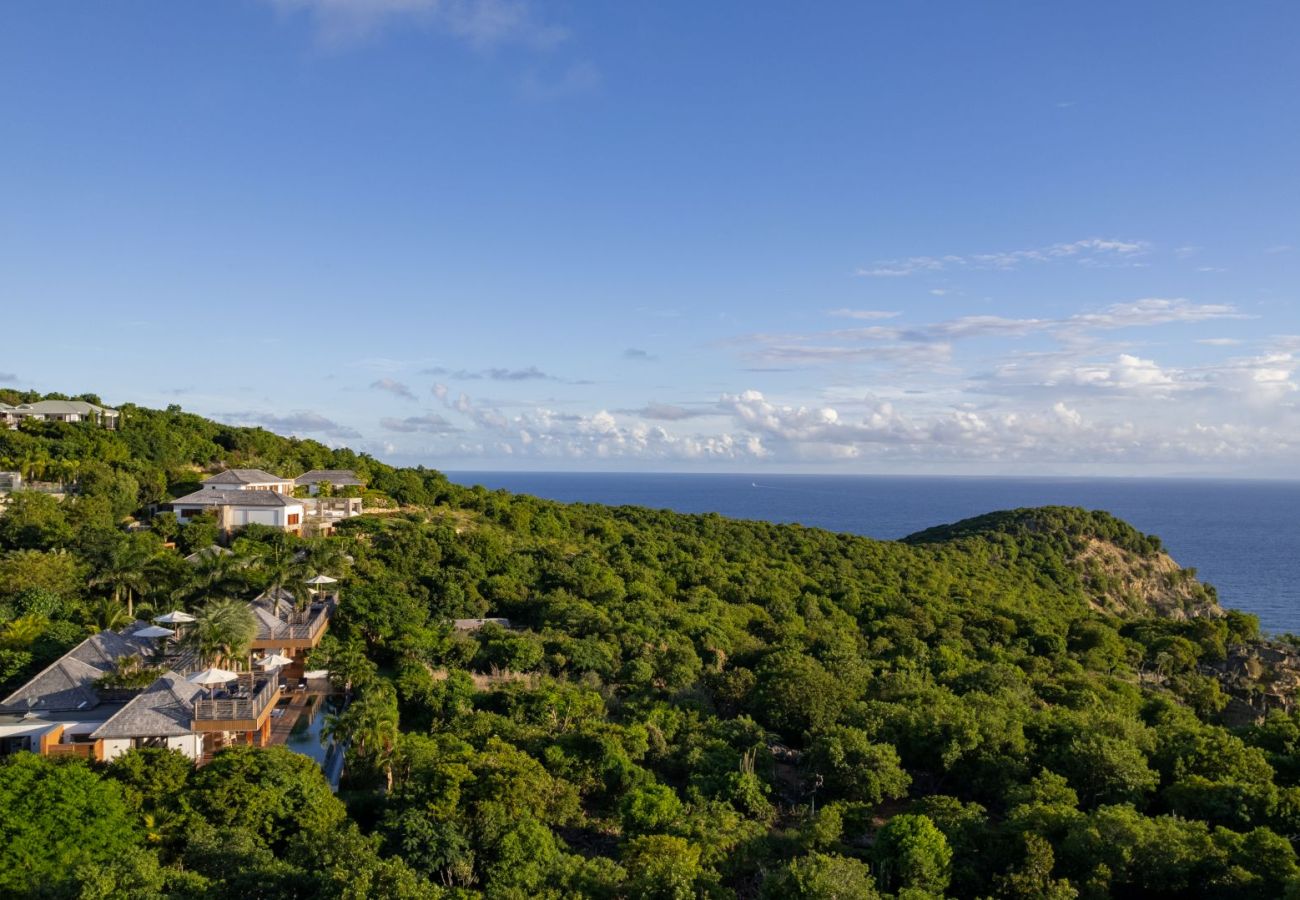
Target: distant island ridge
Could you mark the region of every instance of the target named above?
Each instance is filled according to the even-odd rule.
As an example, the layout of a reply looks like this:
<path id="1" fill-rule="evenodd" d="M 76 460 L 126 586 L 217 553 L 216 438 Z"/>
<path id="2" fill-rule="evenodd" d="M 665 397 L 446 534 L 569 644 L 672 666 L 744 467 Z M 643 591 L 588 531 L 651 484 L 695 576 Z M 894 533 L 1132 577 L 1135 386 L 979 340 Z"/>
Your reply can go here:
<path id="1" fill-rule="evenodd" d="M 1300 481 L 1159 478 L 760 474 L 446 471 L 453 482 L 534 495 L 560 501 L 636 505 L 692 513 L 715 512 L 728 517 L 794 523 L 891 541 L 943 523 L 953 522 L 996 509 L 1060 505 L 1106 510 L 1148 534 L 1159 535 L 1179 564 L 1196 568 L 1201 579 L 1215 586 L 1224 605 L 1259 615 L 1264 631 L 1300 633 L 1300 579 L 1295 578 L 1300 549 Z"/>

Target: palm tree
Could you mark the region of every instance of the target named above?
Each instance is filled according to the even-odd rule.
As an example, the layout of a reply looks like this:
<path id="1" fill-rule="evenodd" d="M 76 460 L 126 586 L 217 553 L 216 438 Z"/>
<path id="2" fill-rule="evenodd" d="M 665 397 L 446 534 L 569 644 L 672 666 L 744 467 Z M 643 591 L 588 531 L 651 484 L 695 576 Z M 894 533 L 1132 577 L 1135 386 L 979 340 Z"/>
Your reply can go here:
<path id="1" fill-rule="evenodd" d="M 156 555 L 143 542 L 126 538 L 113 547 L 105 563 L 97 575 L 88 582 L 93 586 L 107 585 L 111 587 L 114 601 L 120 604 L 125 596 L 128 618 L 134 618 L 134 601 L 136 594 L 146 590 L 150 582 L 150 564 Z"/>
<path id="2" fill-rule="evenodd" d="M 305 582 L 310 575 L 307 554 L 300 554 L 289 542 L 286 536 L 281 535 L 271 542 L 259 544 L 257 570 L 272 597 L 278 600 L 280 593 L 286 591 L 293 595 L 296 608 L 300 611 L 306 607 L 310 599 L 310 589 Z"/>
<path id="3" fill-rule="evenodd" d="M 338 578 L 345 576 L 351 560 L 338 540 L 317 538 L 307 541 L 305 567 L 315 573 L 325 574 Z"/>
<path id="4" fill-rule="evenodd" d="M 220 663 L 224 661 L 234 662 L 247 656 L 257 632 L 256 618 L 247 604 L 234 598 L 213 598 L 196 615 L 196 621 L 190 624 L 183 640 L 195 649 L 202 661 Z"/>
<path id="5" fill-rule="evenodd" d="M 117 630 L 127 625 L 131 621 L 126 612 L 118 602 L 111 598 L 104 597 L 98 600 L 92 608 L 91 613 L 91 624 L 94 630 Z"/>
<path id="6" fill-rule="evenodd" d="M 385 779 L 386 791 L 392 792 L 394 751 L 399 735 L 399 718 L 395 695 L 387 685 L 378 685 L 360 696 L 341 714 L 327 716 L 322 731 L 323 737 L 347 743 L 357 759 L 382 772 Z"/>
<path id="7" fill-rule="evenodd" d="M 35 614 L 28 614 L 6 623 L 0 630 L 0 643 L 10 648 L 28 648 L 40 637 L 48 623 L 43 617 Z"/>
<path id="8" fill-rule="evenodd" d="M 246 570 L 250 561 L 234 554 L 224 553 L 204 553 L 193 567 L 186 582 L 172 594 L 175 599 L 193 603 L 201 598 L 230 598 L 239 596 L 248 589 Z"/>

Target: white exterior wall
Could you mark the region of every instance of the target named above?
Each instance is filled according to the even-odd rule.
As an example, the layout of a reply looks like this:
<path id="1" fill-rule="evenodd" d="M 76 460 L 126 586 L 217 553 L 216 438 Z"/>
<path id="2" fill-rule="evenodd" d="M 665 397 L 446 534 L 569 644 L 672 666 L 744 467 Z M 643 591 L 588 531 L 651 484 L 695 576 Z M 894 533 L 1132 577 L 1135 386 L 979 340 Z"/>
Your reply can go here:
<path id="1" fill-rule="evenodd" d="M 273 490 L 290 495 L 294 488 L 294 481 L 274 481 L 243 484 L 215 483 L 203 483 L 202 488 L 210 490 Z"/>
<path id="2" fill-rule="evenodd" d="M 177 750 L 183 753 L 189 758 L 197 760 L 202 756 L 203 746 L 203 739 L 201 734 L 190 734 L 177 737 L 169 737 L 167 741 L 168 749 Z"/>
<path id="3" fill-rule="evenodd" d="M 123 739 L 103 739 L 103 761 L 110 761 L 127 752 L 132 748 L 132 740 L 128 738 Z"/>
<path id="4" fill-rule="evenodd" d="M 291 527 L 287 525 L 289 515 L 295 513 L 299 516 L 297 527 L 301 526 L 304 512 L 303 508 L 299 503 L 282 507 L 242 507 L 234 506 L 230 507 L 230 519 L 233 527 L 238 527 L 249 524 L 260 524 L 282 528 Z"/>
<path id="5" fill-rule="evenodd" d="M 204 511 L 210 510 L 216 513 L 219 526 L 228 529 L 235 529 L 250 524 L 257 524 L 280 528 L 302 527 L 305 517 L 304 507 L 299 502 L 280 507 L 246 506 L 230 505 L 226 506 L 198 507 Z M 298 523 L 292 526 L 288 524 L 288 517 L 295 512 L 298 516 Z M 178 510 L 178 514 L 193 507 L 182 504 Z M 186 516 L 181 521 L 188 521 L 190 517 Z"/>
<path id="6" fill-rule="evenodd" d="M 202 754 L 202 736 L 198 734 L 190 734 L 177 737 L 167 737 L 166 742 L 167 749 L 178 750 L 191 759 L 198 759 Z M 124 754 L 132 749 L 134 741 L 128 737 L 120 739 L 103 739 L 103 761 L 110 761 Z"/>

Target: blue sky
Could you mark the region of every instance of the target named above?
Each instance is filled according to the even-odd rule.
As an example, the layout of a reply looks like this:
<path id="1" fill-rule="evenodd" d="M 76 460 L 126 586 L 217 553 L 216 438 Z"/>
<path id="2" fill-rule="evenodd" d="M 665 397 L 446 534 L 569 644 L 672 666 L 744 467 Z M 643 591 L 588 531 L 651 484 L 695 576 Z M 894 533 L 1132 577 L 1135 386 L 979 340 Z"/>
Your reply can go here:
<path id="1" fill-rule="evenodd" d="M 0 325 L 0 383 L 26 389 L 100 392 L 108 402 L 177 403 L 206 415 L 365 449 L 391 461 L 454 468 L 1125 474 L 1296 475 L 1300 349 L 1300 60 L 1296 3 L 1060 3 L 590 4 L 447 0 L 246 0 L 227 3 L 9 4 L 0 9 Z"/>

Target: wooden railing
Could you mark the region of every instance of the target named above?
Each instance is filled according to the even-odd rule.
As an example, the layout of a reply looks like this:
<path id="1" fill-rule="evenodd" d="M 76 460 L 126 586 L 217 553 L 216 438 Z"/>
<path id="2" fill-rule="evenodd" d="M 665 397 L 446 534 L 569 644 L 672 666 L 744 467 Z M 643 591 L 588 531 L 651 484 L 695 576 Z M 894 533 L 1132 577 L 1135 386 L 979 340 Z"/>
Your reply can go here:
<path id="1" fill-rule="evenodd" d="M 276 627 L 269 637 L 259 638 L 263 643 L 276 640 L 297 641 L 315 641 L 324 631 L 337 605 L 337 601 L 331 598 L 312 614 L 306 623 L 298 624 L 283 624 Z"/>
<path id="2" fill-rule="evenodd" d="M 47 756 L 72 757 L 80 757 L 89 760 L 98 760 L 102 758 L 102 742 L 98 741 L 91 742 L 59 743 L 47 745 L 46 750 Z"/>
<path id="3" fill-rule="evenodd" d="M 229 699 L 197 699 L 194 704 L 194 720 L 249 721 L 256 721 L 269 706 L 274 703 L 279 694 L 277 678 L 270 678 L 265 680 L 251 698 Z"/>

